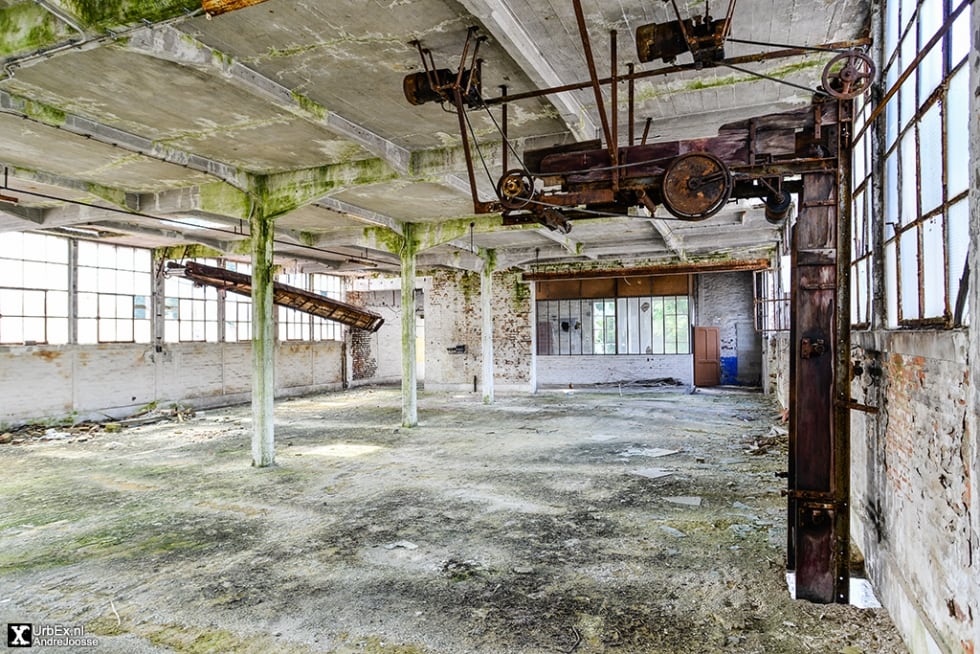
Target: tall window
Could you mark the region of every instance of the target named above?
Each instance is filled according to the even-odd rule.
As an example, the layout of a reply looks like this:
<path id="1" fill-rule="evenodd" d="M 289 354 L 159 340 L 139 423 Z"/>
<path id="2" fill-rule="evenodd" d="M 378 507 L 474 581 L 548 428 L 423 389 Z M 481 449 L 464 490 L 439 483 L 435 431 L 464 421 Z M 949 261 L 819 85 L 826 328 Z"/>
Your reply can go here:
<path id="1" fill-rule="evenodd" d="M 884 214 L 883 221 L 886 306 L 886 318 L 888 326 L 954 326 L 968 323 L 963 281 L 969 240 L 968 183 L 968 69 L 970 4 L 969 0 L 888 0 L 885 5 L 884 72 L 887 93 L 893 92 L 884 109 Z M 859 185 L 855 215 L 867 220 L 870 204 L 860 201 L 867 193 Z M 855 320 L 861 323 L 863 306 L 858 305 Z"/>
<path id="2" fill-rule="evenodd" d="M 113 342 L 149 342 L 151 337 L 151 258 L 149 250 L 79 240 L 78 245 L 77 283 L 78 295 L 78 343 Z"/>
<path id="3" fill-rule="evenodd" d="M 279 340 L 311 340 L 311 323 L 309 314 L 285 307 L 278 307 Z M 277 281 L 284 284 L 305 290 L 308 288 L 308 275 L 303 273 L 287 274 L 279 275 Z"/>
<path id="4" fill-rule="evenodd" d="M 68 240 L 52 236 L 20 233 L 5 233 L 0 241 L 0 344 L 63 344 L 69 341 L 69 271 Z"/>
<path id="5" fill-rule="evenodd" d="M 225 292 L 223 300 L 225 308 L 224 337 L 226 342 L 247 341 L 251 339 L 252 302 L 249 297 L 235 293 Z M 224 267 L 229 270 L 251 276 L 251 265 L 237 262 L 226 261 Z"/>
<path id="6" fill-rule="evenodd" d="M 167 277 L 165 284 L 165 302 L 164 307 L 165 329 L 165 340 L 169 342 L 190 341 L 200 341 L 215 342 L 219 340 L 218 327 L 218 293 L 214 287 L 195 284 L 192 280 L 179 277 Z M 211 259 L 205 259 L 200 262 L 210 266 L 219 266 L 218 261 Z"/>
<path id="7" fill-rule="evenodd" d="M 314 273 L 312 277 L 310 290 L 322 296 L 341 301 L 343 300 L 343 280 L 339 276 Z M 318 317 L 312 317 L 313 335 L 313 340 L 342 340 L 343 334 L 341 324 L 334 321 Z"/>
<path id="8" fill-rule="evenodd" d="M 690 354 L 689 299 L 686 295 L 674 296 L 650 296 L 591 299 L 539 300 L 536 305 L 538 325 L 538 355 Z"/>
<path id="9" fill-rule="evenodd" d="M 337 322 L 317 317 L 307 313 L 284 307 L 278 307 L 279 340 L 342 340 L 342 326 Z M 278 282 L 333 299 L 342 300 L 342 278 L 336 276 L 317 273 L 294 273 L 279 275 Z"/>

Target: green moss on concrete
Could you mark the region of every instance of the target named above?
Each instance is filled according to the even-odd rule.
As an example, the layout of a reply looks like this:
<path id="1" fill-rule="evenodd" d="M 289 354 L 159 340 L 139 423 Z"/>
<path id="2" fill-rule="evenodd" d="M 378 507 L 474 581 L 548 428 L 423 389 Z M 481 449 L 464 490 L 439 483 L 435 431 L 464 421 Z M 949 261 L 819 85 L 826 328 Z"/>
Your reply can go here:
<path id="1" fill-rule="evenodd" d="M 526 311 L 528 307 L 531 293 L 529 284 L 521 280 L 521 275 L 517 274 L 512 276 L 510 287 L 510 293 L 511 305 L 516 313 L 521 313 Z"/>
<path id="2" fill-rule="evenodd" d="M 86 191 L 99 198 L 109 202 L 119 207 L 128 208 L 126 202 L 126 192 L 120 189 L 109 187 L 94 183 L 89 183 L 86 186 Z"/>
<path id="3" fill-rule="evenodd" d="M 321 104 L 298 92 L 292 90 L 291 95 L 293 99 L 302 110 L 320 120 L 324 120 L 326 116 L 327 112 L 326 108 Z"/>
<path id="4" fill-rule="evenodd" d="M 267 217 L 276 217 L 306 204 L 337 188 L 369 184 L 396 179 L 398 175 L 387 163 L 378 158 L 373 158 L 287 172 L 273 175 L 253 176 L 251 183 L 250 194 L 255 202 L 260 206 Z"/>
<path id="5" fill-rule="evenodd" d="M 156 249 L 154 253 L 154 257 L 159 260 L 181 260 L 192 259 L 219 258 L 223 256 L 223 253 L 213 248 L 198 244 L 185 244 L 187 245 L 170 246 Z"/>
<path id="6" fill-rule="evenodd" d="M 250 202 L 248 194 L 224 182 L 209 183 L 199 187 L 201 210 L 210 213 L 242 219 L 247 219 L 249 214 Z"/>
<path id="7" fill-rule="evenodd" d="M 24 99 L 23 112 L 31 118 L 52 126 L 61 126 L 67 121 L 67 113 L 59 108 L 31 99 Z"/>
<path id="8" fill-rule="evenodd" d="M 96 30 L 126 26 L 145 21 L 156 22 L 184 15 L 201 9 L 200 0 L 157 0 L 153 2 L 142 0 L 64 0 L 63 4 L 76 16 L 85 27 Z"/>
<path id="9" fill-rule="evenodd" d="M 382 249 L 390 253 L 397 254 L 401 252 L 405 245 L 405 237 L 386 227 L 376 226 L 364 227 L 363 233 L 365 238 L 374 240 Z"/>
<path id="10" fill-rule="evenodd" d="M 459 280 L 459 287 L 466 304 L 472 303 L 474 296 L 479 296 L 481 282 L 480 278 L 480 274 L 467 271 L 460 273 Z"/>
<path id="11" fill-rule="evenodd" d="M 15 5 L 0 8 L 0 56 L 27 54 L 52 45 L 68 36 L 64 26 L 49 12 L 33 2 L 21 2 Z"/>

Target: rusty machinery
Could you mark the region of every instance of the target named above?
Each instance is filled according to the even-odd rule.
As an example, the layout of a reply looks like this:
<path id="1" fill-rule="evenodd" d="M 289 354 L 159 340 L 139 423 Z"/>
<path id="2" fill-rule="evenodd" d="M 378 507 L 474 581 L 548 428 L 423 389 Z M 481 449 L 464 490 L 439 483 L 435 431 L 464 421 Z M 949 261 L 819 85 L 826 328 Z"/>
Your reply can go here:
<path id="1" fill-rule="evenodd" d="M 849 100 L 867 91 L 876 72 L 872 61 L 861 49 L 868 40 L 799 47 L 740 40 L 729 36 L 737 0 L 730 0 L 724 19 L 713 19 L 706 4 L 705 15 L 682 19 L 676 0 L 670 0 L 677 20 L 641 26 L 636 29 L 637 55 L 641 64 L 659 59 L 672 64 L 680 54 L 691 52 L 693 63 L 637 72 L 630 63 L 628 74 L 620 75 L 616 63 L 616 32 L 610 32 L 611 76 L 601 79 L 596 69 L 580 0 L 573 0 L 590 81 L 520 94 L 491 98 L 483 97 L 480 45 L 487 39 L 470 27 L 456 70 L 436 67 L 431 51 L 415 40 L 423 71 L 405 76 L 403 87 L 407 101 L 416 106 L 436 101 L 457 114 L 475 213 L 502 213 L 505 224 L 537 222 L 553 230 L 568 232 L 574 219 L 608 215 L 626 215 L 633 207 L 644 207 L 652 213 L 660 203 L 677 219 L 691 221 L 706 219 L 720 211 L 729 199 L 759 197 L 764 201 L 768 220 L 778 224 L 789 212 L 798 183 L 787 178 L 819 163 L 821 152 L 797 142 L 796 132 L 805 125 L 788 123 L 795 112 L 766 116 L 738 127 L 724 126 L 716 138 L 671 143 L 647 143 L 650 118 L 638 143 L 634 135 L 634 82 L 642 78 L 719 65 L 803 89 L 795 84 L 741 68 L 740 64 L 821 51 L 835 54 L 823 71 L 821 88 L 811 90 L 827 101 Z M 596 140 L 524 152 L 520 166 L 508 167 L 507 105 L 519 100 L 592 87 L 606 144 Z M 486 110 L 495 105 L 502 105 L 502 121 L 496 122 L 503 138 L 503 172 L 493 185 L 497 198 L 483 202 L 477 189 L 473 150 L 483 159 L 466 114 L 468 110 Z M 607 116 L 600 87 L 609 85 L 614 108 L 617 104 L 618 86 L 625 81 L 629 86 L 629 132 L 625 145 L 621 145 L 616 110 Z M 754 55 L 725 58 L 724 46 L 727 41 L 783 48 Z"/>
<path id="2" fill-rule="evenodd" d="M 567 233 L 574 218 L 627 214 L 636 206 L 654 210 L 660 203 L 679 220 L 702 220 L 716 214 L 730 198 L 762 197 L 770 221 L 781 222 L 798 194 L 800 209 L 793 229 L 791 302 L 790 417 L 787 568 L 795 572 L 797 597 L 820 602 L 848 602 L 848 433 L 849 385 L 842 376 L 849 363 L 848 319 L 837 307 L 848 306 L 846 185 L 852 100 L 870 88 L 876 69 L 862 49 L 868 39 L 805 48 L 732 39 L 730 33 L 736 0 L 730 0 L 724 19 L 714 20 L 706 9 L 704 16 L 682 20 L 675 0 L 671 0 L 677 20 L 637 28 L 638 57 L 643 64 L 660 58 L 670 66 L 618 74 L 615 32 L 610 33 L 612 75 L 601 79 L 596 70 L 580 0 L 573 0 L 590 81 L 543 90 L 483 99 L 478 51 L 482 38 L 471 28 L 457 71 L 435 69 L 431 53 L 416 42 L 424 70 L 405 79 L 406 98 L 415 105 L 438 101 L 457 114 L 475 212 L 501 212 L 506 224 L 536 222 Z M 648 144 L 649 118 L 639 143 L 634 136 L 634 82 L 644 77 L 721 66 L 793 86 L 798 85 L 741 68 L 741 64 L 803 54 L 809 51 L 834 53 L 824 69 L 810 106 L 722 125 L 715 137 Z M 514 101 L 592 87 L 606 144 L 596 140 L 523 152 L 520 166 L 508 167 L 507 106 Z M 502 106 L 503 172 L 494 185 L 496 199 L 481 202 L 477 190 L 467 109 L 488 111 L 497 103 Z M 618 86 L 629 83 L 629 133 L 621 145 L 617 110 L 606 116 L 601 87 L 608 84 L 613 107 L 617 107 Z M 781 48 L 748 56 L 725 58 L 726 41 Z M 693 63 L 671 63 L 690 51 Z"/>

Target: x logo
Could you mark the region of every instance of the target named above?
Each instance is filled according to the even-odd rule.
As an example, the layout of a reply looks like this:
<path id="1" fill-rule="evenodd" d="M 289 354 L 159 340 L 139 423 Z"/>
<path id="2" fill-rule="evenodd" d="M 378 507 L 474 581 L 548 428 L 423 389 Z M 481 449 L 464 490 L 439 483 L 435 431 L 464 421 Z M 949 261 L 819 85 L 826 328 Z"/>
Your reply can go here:
<path id="1" fill-rule="evenodd" d="M 7 647 L 32 647 L 32 624 L 7 624 Z"/>

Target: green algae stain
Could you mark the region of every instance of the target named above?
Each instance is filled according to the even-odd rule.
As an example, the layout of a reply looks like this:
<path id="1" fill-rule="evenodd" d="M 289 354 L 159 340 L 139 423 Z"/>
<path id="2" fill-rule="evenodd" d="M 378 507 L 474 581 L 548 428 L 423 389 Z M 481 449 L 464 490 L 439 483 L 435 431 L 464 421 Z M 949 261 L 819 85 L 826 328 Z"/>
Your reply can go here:
<path id="1" fill-rule="evenodd" d="M 32 2 L 23 2 L 10 6 L 0 8 L 0 55 L 5 56 L 32 52 L 51 45 L 68 36 L 68 30 L 52 14 Z"/>
<path id="2" fill-rule="evenodd" d="M 144 21 L 155 22 L 185 15 L 202 9 L 200 0 L 157 0 L 153 2 L 147 2 L 143 0 L 64 0 L 63 4 L 88 28 L 98 30 L 129 25 Z"/>

